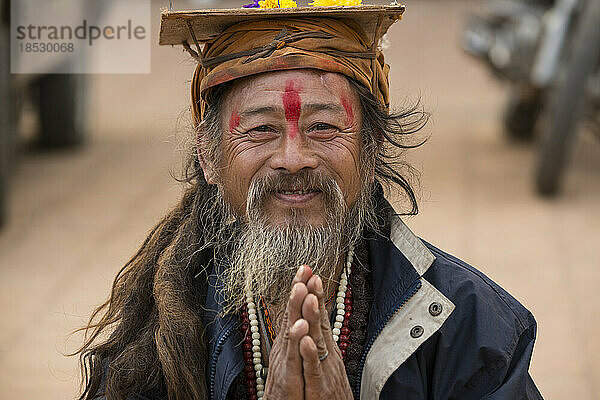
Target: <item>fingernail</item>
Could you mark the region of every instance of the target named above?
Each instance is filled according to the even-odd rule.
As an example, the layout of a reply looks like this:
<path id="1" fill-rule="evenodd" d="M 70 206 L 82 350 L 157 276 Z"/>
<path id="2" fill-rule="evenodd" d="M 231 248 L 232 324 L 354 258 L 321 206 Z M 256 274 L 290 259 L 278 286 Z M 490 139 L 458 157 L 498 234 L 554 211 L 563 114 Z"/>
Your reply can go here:
<path id="1" fill-rule="evenodd" d="M 296 321 L 292 327 L 292 332 L 297 333 L 300 328 L 301 323 L 302 325 L 302 319 L 300 319 Z"/>
<path id="2" fill-rule="evenodd" d="M 315 300 L 313 302 L 313 310 L 315 313 L 319 311 L 318 299 L 315 296 Z"/>
<path id="3" fill-rule="evenodd" d="M 317 291 L 322 291 L 323 289 L 322 282 L 321 278 L 317 276 L 316 280 L 315 285 Z"/>
<path id="4" fill-rule="evenodd" d="M 304 267 L 305 268 L 303 264 L 302 266 L 300 266 L 297 272 L 297 276 L 299 277 L 299 276 L 303 275 L 304 271 Z"/>

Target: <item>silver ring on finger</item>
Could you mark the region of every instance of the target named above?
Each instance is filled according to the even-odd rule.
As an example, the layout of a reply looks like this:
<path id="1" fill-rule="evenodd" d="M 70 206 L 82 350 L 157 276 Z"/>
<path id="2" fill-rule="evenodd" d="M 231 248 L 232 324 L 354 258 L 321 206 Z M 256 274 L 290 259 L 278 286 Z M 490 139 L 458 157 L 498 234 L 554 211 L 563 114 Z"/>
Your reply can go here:
<path id="1" fill-rule="evenodd" d="M 329 353 L 327 349 L 326 349 L 325 353 L 321 356 L 319 356 L 319 361 L 321 362 L 323 361 L 328 357 Z"/>

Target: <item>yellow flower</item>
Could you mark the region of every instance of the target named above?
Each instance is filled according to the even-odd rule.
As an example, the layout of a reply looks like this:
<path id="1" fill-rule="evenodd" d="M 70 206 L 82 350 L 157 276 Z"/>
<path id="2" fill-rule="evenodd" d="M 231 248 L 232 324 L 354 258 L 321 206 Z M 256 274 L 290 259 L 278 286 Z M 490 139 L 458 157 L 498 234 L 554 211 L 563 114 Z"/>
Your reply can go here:
<path id="1" fill-rule="evenodd" d="M 293 8 L 297 7 L 296 1 L 292 0 L 262 0 L 260 1 L 259 2 L 260 8 Z"/>
<path id="2" fill-rule="evenodd" d="M 279 0 L 280 8 L 293 8 L 297 7 L 297 3 L 293 0 Z"/>
<path id="3" fill-rule="evenodd" d="M 279 5 L 277 0 L 263 0 L 259 1 L 260 8 L 279 8 Z"/>
<path id="4" fill-rule="evenodd" d="M 322 7 L 338 5 L 336 0 L 314 0 L 310 5 L 314 7 Z"/>
<path id="5" fill-rule="evenodd" d="M 309 4 L 314 7 L 344 6 L 357 6 L 362 4 L 362 0 L 314 0 Z M 258 3 L 261 8 L 293 8 L 297 7 L 296 1 L 292 0 L 260 0 Z"/>
<path id="6" fill-rule="evenodd" d="M 339 6 L 356 6 L 362 4 L 362 0 L 313 0 L 313 2 L 309 4 L 314 7 L 318 7 Z"/>

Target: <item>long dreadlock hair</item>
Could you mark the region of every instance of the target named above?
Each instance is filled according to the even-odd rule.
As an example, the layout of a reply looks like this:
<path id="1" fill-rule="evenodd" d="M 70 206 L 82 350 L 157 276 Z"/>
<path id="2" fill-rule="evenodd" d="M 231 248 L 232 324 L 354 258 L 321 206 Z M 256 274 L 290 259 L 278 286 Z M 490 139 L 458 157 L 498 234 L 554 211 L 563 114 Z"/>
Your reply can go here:
<path id="1" fill-rule="evenodd" d="M 205 380 L 206 348 L 203 337 L 204 329 L 201 317 L 207 289 L 207 268 L 213 256 L 211 249 L 223 217 L 217 206 L 217 188 L 206 181 L 195 155 L 189 159 L 184 177 L 186 189 L 180 201 L 151 231 L 137 252 L 117 274 L 107 301 L 94 310 L 86 327 L 81 329 L 85 334 L 84 344 L 78 351 L 82 380 L 80 400 L 89 400 L 105 395 L 108 400 L 121 399 L 137 395 L 163 396 L 171 400 L 194 400 L 208 398 Z M 416 214 L 418 210 L 416 197 L 410 183 L 412 171 L 403 160 L 402 151 L 421 145 L 425 140 L 415 142 L 414 134 L 424 128 L 429 116 L 417 103 L 399 112 L 388 113 L 367 89 L 353 80 L 348 80 L 359 95 L 363 116 L 362 139 L 363 151 L 370 152 L 374 163 L 376 183 L 398 190 L 405 195 L 410 206 L 405 214 Z M 223 100 L 230 86 L 225 83 L 211 92 L 205 116 L 205 127 L 203 133 L 214 146 L 221 138 L 220 115 Z"/>

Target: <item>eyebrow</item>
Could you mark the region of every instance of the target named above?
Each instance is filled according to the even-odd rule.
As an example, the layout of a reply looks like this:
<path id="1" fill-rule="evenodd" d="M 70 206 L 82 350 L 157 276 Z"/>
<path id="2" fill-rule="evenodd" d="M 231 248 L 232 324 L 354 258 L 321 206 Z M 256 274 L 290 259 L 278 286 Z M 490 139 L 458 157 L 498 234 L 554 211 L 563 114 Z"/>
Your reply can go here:
<path id="1" fill-rule="evenodd" d="M 252 108 L 240 112 L 240 116 L 247 117 L 264 114 L 269 114 L 282 113 L 283 111 L 284 110 L 280 107 L 274 106 L 262 106 L 258 107 Z"/>
<path id="2" fill-rule="evenodd" d="M 331 103 L 310 103 L 304 106 L 303 105 L 303 110 L 306 110 L 311 112 L 322 111 L 324 111 L 345 112 L 345 109 L 340 105 L 335 104 Z"/>
<path id="3" fill-rule="evenodd" d="M 342 113 L 346 110 L 340 105 L 332 103 L 311 103 L 307 104 L 302 104 L 302 111 L 306 112 L 329 111 L 337 112 Z M 250 108 L 239 113 L 244 117 L 249 117 L 257 115 L 284 113 L 283 108 L 278 106 L 258 106 L 260 107 Z"/>

